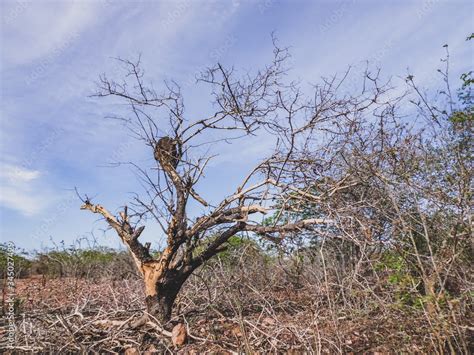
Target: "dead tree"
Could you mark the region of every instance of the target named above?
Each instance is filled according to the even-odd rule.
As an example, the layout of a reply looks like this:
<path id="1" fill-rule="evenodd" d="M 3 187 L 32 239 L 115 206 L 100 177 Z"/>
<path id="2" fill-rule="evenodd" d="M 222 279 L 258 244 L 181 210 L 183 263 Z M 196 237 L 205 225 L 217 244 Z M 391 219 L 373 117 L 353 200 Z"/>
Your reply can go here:
<path id="1" fill-rule="evenodd" d="M 186 118 L 180 87 L 174 83 L 165 83 L 165 94 L 159 94 L 144 82 L 140 62 L 120 60 L 127 72 L 123 83 L 101 76 L 96 96 L 117 98 L 128 103 L 131 110 L 130 117 L 120 117 L 135 135 L 153 150 L 157 167 L 142 168 L 134 163 L 146 188 L 143 196 L 138 196 L 116 216 L 102 206 L 85 199 L 81 208 L 100 214 L 128 248 L 144 280 L 147 308 L 148 312 L 164 322 L 169 320 L 176 297 L 186 280 L 198 267 L 226 248 L 226 243 L 230 237 L 244 233 L 256 234 L 277 242 L 286 235 L 314 229 L 332 222 L 324 218 L 303 218 L 289 221 L 277 218 L 270 224 L 258 223 L 256 215 L 291 210 L 291 205 L 280 204 L 277 208 L 274 203 L 290 193 L 305 197 L 309 192 L 279 178 L 296 162 L 291 152 L 298 136 L 308 134 L 317 125 L 338 117 L 342 118 L 367 110 L 377 98 L 372 94 L 338 100 L 333 97 L 332 92 L 337 84 L 335 77 L 332 84 L 316 90 L 316 96 L 322 98 L 321 105 L 303 95 L 297 83 L 285 81 L 288 51 L 275 46 L 273 60 L 265 69 L 238 77 L 234 69 L 227 69 L 220 64 L 201 73 L 197 83 L 211 88 L 212 102 L 215 112 L 208 117 L 192 120 Z M 211 156 L 202 153 L 199 148 L 219 140 L 230 141 L 261 133 L 274 137 L 277 151 L 284 146 L 289 153 L 280 161 L 280 154 L 270 156 L 253 169 L 234 192 L 217 203 L 211 203 L 197 193 L 197 183 L 202 177 Z M 151 255 L 149 243 L 142 245 L 139 238 L 145 227 L 142 223 L 150 216 L 158 223 L 166 236 L 166 246 L 157 258 Z M 194 218 L 188 216 L 191 198 L 203 206 L 202 214 Z M 165 113 L 169 119 L 163 121 Z M 213 131 L 213 141 L 209 138 Z"/>

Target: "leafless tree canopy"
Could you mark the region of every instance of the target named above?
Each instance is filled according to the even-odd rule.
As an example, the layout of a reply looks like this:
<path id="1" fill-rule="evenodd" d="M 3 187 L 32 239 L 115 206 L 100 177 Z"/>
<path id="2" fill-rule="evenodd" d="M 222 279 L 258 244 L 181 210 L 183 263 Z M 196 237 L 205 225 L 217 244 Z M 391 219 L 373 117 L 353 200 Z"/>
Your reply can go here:
<path id="1" fill-rule="evenodd" d="M 129 249 L 145 281 L 148 311 L 163 320 L 169 319 L 174 301 L 183 284 L 193 271 L 225 248 L 230 237 L 248 232 L 276 243 L 300 238 L 319 243 L 337 240 L 351 242 L 360 258 L 374 252 L 395 248 L 406 262 L 412 264 L 422 281 L 420 286 L 431 299 L 440 299 L 448 288 L 452 274 L 464 277 L 458 261 L 465 257 L 471 230 L 470 200 L 471 160 L 468 141 L 471 137 L 470 119 L 454 125 L 451 119 L 457 110 L 450 90 L 442 92 L 448 108 L 432 104 L 417 86 L 412 75 L 406 78 L 406 87 L 402 92 L 393 90 L 391 80 L 382 81 L 379 70 L 366 70 L 360 79 L 359 91 L 348 95 L 344 86 L 352 76 L 350 68 L 344 75 L 325 79 L 308 90 L 298 82 L 287 81 L 289 50 L 275 46 L 271 63 L 259 71 L 243 74 L 219 64 L 202 73 L 197 81 L 211 89 L 211 103 L 215 111 L 208 117 L 187 117 L 180 88 L 175 82 L 164 82 L 164 92 L 159 93 L 146 81 L 139 62 L 120 60 L 126 70 L 125 78 L 120 82 L 101 76 L 96 97 L 119 97 L 131 107 L 131 117 L 121 118 L 136 137 L 150 147 L 157 163 L 156 167 L 136 167 L 146 188 L 146 196 L 137 196 L 117 217 L 100 205 L 86 199 L 82 208 L 102 215 Z M 274 152 L 260 161 L 233 192 L 214 205 L 199 193 L 198 182 L 202 179 L 212 154 L 201 154 L 199 147 L 208 146 L 217 139 L 228 141 L 261 134 L 272 135 L 276 143 Z M 149 244 L 143 245 L 138 239 L 144 228 L 144 222 L 151 216 L 167 236 L 167 246 L 158 257 L 151 256 Z M 202 205 L 202 214 L 195 219 L 188 216 L 190 199 Z M 429 312 L 436 312 L 437 302 L 429 304 Z M 407 102 L 411 111 L 407 117 Z"/>
<path id="2" fill-rule="evenodd" d="M 118 218 L 101 206 L 86 200 L 82 208 L 102 215 L 130 249 L 145 279 L 147 299 L 151 311 L 162 315 L 164 319 L 169 318 L 173 302 L 183 283 L 194 270 L 217 253 L 225 249 L 224 245 L 229 238 L 240 232 L 254 232 L 275 239 L 285 233 L 312 227 L 316 224 L 326 223 L 323 218 L 300 219 L 296 222 L 262 226 L 249 217 L 255 214 L 264 214 L 275 208 L 272 204 L 287 187 L 271 175 L 280 175 L 272 169 L 271 173 L 266 172 L 274 157 L 270 157 L 251 171 L 234 193 L 226 197 L 217 205 L 211 205 L 194 188 L 202 177 L 211 156 L 193 154 L 193 145 L 211 143 L 204 140 L 209 131 L 220 131 L 223 140 L 234 140 L 250 135 L 256 135 L 262 129 L 285 138 L 295 130 L 302 132 L 313 126 L 322 118 L 311 108 L 312 102 L 304 102 L 295 83 L 286 84 L 284 80 L 286 72 L 285 63 L 289 56 L 287 50 L 275 46 L 273 60 L 269 66 L 255 73 L 238 77 L 234 69 L 226 69 L 220 64 L 204 72 L 198 80 L 210 86 L 212 90 L 212 105 L 217 109 L 212 116 L 193 120 L 186 117 L 183 99 L 178 85 L 174 83 L 165 83 L 166 91 L 161 95 L 145 84 L 139 62 L 121 61 L 127 69 L 126 80 L 120 83 L 101 76 L 97 96 L 103 97 L 112 96 L 124 99 L 131 107 L 133 116 L 126 120 L 127 125 L 137 137 L 153 149 L 158 168 L 156 175 L 146 169 L 138 168 L 147 187 L 147 199 L 136 197 L 133 204 L 133 214 L 128 212 L 132 209 L 126 206 Z M 139 223 L 145 215 L 151 215 L 167 235 L 167 246 L 158 258 L 153 258 L 149 251 L 150 246 L 141 244 L 138 239 L 144 228 Z M 189 199 L 194 199 L 207 208 L 203 215 L 193 220 L 187 217 Z M 165 122 L 159 120 L 165 113 L 168 118 L 166 136 L 162 133 Z M 207 244 L 199 253 L 194 252 L 205 238 Z"/>

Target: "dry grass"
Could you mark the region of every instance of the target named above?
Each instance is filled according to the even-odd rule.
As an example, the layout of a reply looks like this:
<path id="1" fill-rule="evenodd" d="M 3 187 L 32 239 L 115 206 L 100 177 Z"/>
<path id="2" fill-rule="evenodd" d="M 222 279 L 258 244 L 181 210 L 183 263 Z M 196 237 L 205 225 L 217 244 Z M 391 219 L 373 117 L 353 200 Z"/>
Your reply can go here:
<path id="1" fill-rule="evenodd" d="M 450 347 L 463 350 L 467 348 L 468 331 L 472 328 L 472 319 L 468 319 L 468 311 L 463 304 L 449 304 L 435 316 L 427 314 L 426 310 L 402 306 L 395 301 L 392 290 L 388 289 L 381 273 L 379 280 L 354 276 L 343 281 L 308 264 L 295 275 L 292 263 L 273 263 L 246 251 L 223 261 L 219 260 L 205 267 L 189 280 L 178 300 L 172 323 L 185 322 L 190 336 L 184 347 L 174 348 L 169 338 L 154 321 L 133 330 L 130 324 L 142 315 L 145 309 L 141 281 L 137 279 L 112 280 L 108 277 L 99 279 L 57 278 L 49 279 L 38 277 L 16 280 L 18 302 L 16 352 L 88 352 L 113 353 L 128 350 L 129 355 L 139 351 L 185 353 L 217 352 L 222 353 L 257 352 L 357 353 L 419 352 L 423 353 L 448 352 Z M 6 334 L 6 326 L 3 322 L 1 332 Z"/>

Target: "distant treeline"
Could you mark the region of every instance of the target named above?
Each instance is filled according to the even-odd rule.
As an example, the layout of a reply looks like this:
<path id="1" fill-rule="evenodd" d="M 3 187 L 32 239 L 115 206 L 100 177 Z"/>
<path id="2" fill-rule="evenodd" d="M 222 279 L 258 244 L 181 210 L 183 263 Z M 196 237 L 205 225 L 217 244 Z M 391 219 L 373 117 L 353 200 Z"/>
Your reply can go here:
<path id="1" fill-rule="evenodd" d="M 123 250 L 118 250 L 111 248 L 99 246 L 85 249 L 69 247 L 51 249 L 40 252 L 30 253 L 23 250 L 16 250 L 13 256 L 15 274 L 17 278 L 23 278 L 38 275 L 44 275 L 50 277 L 90 277 L 113 276 L 119 278 L 125 278 L 135 274 L 134 265 L 129 254 Z M 7 244 L 1 242 L 0 247 L 0 274 L 2 278 L 6 278 L 6 268 L 8 260 Z"/>

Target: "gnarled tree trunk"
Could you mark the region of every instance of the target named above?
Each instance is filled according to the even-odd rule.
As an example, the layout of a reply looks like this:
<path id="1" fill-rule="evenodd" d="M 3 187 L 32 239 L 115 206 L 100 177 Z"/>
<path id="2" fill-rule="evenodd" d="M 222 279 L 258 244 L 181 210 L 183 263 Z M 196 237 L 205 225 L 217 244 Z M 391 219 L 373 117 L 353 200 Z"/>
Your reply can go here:
<path id="1" fill-rule="evenodd" d="M 148 313 L 164 324 L 170 320 L 174 303 L 178 294 L 189 275 L 184 275 L 178 271 L 174 270 L 166 270 L 157 281 L 151 278 L 149 279 L 145 278 L 145 300 Z"/>
<path id="2" fill-rule="evenodd" d="M 157 285 L 158 292 L 154 295 L 150 295 L 146 296 L 147 311 L 152 315 L 159 320 L 164 323 L 170 320 L 174 303 L 177 296 L 182 286 L 182 283 L 178 285 L 175 281 L 174 283 L 168 283 L 163 284 L 161 283 Z"/>

